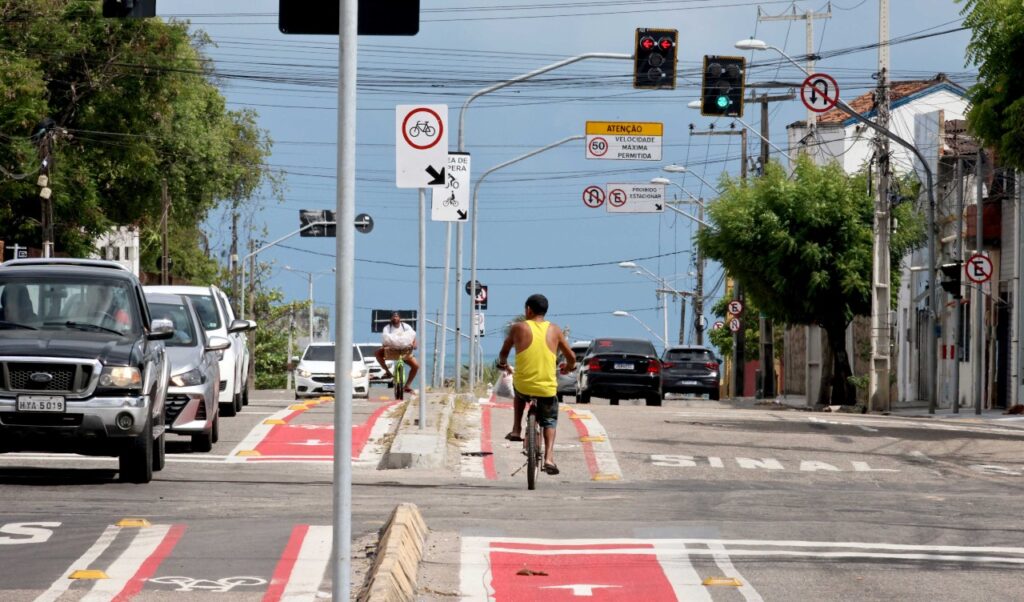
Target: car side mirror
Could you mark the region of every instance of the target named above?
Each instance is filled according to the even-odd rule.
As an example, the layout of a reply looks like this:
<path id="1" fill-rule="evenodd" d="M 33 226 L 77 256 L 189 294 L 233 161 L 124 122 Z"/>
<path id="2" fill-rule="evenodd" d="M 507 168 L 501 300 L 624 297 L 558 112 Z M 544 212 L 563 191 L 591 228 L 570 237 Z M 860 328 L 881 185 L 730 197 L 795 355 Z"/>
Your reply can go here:
<path id="1" fill-rule="evenodd" d="M 248 330 L 253 331 L 257 329 L 257 323 L 253 320 L 245 320 L 248 322 L 249 326 Z"/>
<path id="2" fill-rule="evenodd" d="M 299 363 L 300 359 L 300 357 L 298 356 L 292 356 L 290 359 L 291 363 L 296 364 L 296 365 Z"/>
<path id="3" fill-rule="evenodd" d="M 248 320 L 234 319 L 230 324 L 228 328 L 228 332 L 233 334 L 243 332 L 250 330 L 250 323 Z"/>
<path id="4" fill-rule="evenodd" d="M 147 338 L 154 341 L 159 340 L 167 340 L 173 338 L 174 334 L 174 325 L 172 321 L 167 319 L 154 319 L 151 323 L 150 330 Z"/>
<path id="5" fill-rule="evenodd" d="M 206 351 L 221 351 L 227 349 L 231 346 L 231 341 L 226 338 L 217 336 L 211 336 L 207 342 Z"/>

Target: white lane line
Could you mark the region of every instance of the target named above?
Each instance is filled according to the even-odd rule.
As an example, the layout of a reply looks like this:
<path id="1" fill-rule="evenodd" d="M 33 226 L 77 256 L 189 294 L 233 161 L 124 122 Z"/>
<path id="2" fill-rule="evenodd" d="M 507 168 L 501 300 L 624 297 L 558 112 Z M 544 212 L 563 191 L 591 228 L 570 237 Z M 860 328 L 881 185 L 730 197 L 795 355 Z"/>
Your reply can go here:
<path id="1" fill-rule="evenodd" d="M 465 438 L 460 442 L 460 448 L 463 453 L 460 457 L 460 473 L 462 477 L 471 478 L 486 479 L 484 464 L 484 459 L 482 455 L 464 455 L 473 452 L 481 452 L 481 424 L 482 414 L 481 403 L 487 403 L 487 399 L 479 399 L 477 404 L 473 404 L 463 415 L 466 420 L 466 425 L 463 433 Z"/>
<path id="2" fill-rule="evenodd" d="M 139 530 L 129 546 L 105 571 L 109 579 L 98 580 L 88 594 L 81 598 L 79 602 L 108 602 L 121 592 L 138 571 L 143 563 L 152 556 L 171 528 L 171 525 L 154 525 Z"/>
<path id="3" fill-rule="evenodd" d="M 84 554 L 70 564 L 58 579 L 48 589 L 35 599 L 35 602 L 53 602 L 60 598 L 63 593 L 68 590 L 75 581 L 70 579 L 70 575 L 77 570 L 89 569 L 96 560 L 109 546 L 120 532 L 122 528 L 111 524 L 104 530 L 100 536 Z"/>
<path id="4" fill-rule="evenodd" d="M 482 602 L 494 600 L 494 592 L 489 586 L 491 572 L 488 548 L 490 539 L 485 537 L 462 536 L 461 541 L 460 566 L 459 570 L 461 602 Z"/>
<path id="5" fill-rule="evenodd" d="M 332 526 L 310 526 L 301 546 L 289 579 L 280 598 L 281 602 L 310 602 L 316 599 L 330 561 L 332 546 Z"/>
<path id="6" fill-rule="evenodd" d="M 671 540 L 656 540 L 652 542 L 657 559 L 678 600 L 684 601 L 711 602 L 712 598 L 708 590 L 704 587 L 700 576 L 690 561 L 687 548 Z M 587 554 L 604 552 L 626 554 L 637 554 L 650 555 L 650 549 L 637 549 L 633 550 L 612 549 L 608 550 L 585 550 Z"/>
<path id="7" fill-rule="evenodd" d="M 591 476 L 593 480 L 619 480 L 623 478 L 622 472 L 606 430 L 591 410 L 572 408 L 569 412 L 571 419 L 574 414 L 582 418 L 582 423 L 589 437 L 597 467 L 597 474 Z"/>
<path id="8" fill-rule="evenodd" d="M 763 598 L 759 594 L 736 569 L 731 561 L 725 547 L 717 543 L 708 544 L 708 548 L 713 552 L 713 557 L 717 565 L 726 577 L 733 577 L 740 581 L 741 585 L 737 589 L 747 602 L 763 602 Z"/>

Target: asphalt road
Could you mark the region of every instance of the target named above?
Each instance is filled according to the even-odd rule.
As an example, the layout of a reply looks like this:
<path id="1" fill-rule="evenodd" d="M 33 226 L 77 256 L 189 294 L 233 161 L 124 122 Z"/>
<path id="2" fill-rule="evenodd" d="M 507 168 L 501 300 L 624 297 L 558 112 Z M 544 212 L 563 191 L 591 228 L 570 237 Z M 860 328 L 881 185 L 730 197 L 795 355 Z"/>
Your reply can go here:
<path id="1" fill-rule="evenodd" d="M 503 403 L 459 403 L 454 419 L 447 468 L 430 471 L 376 470 L 398 408 L 375 387 L 369 400 L 354 401 L 353 527 L 357 570 L 365 568 L 365 550 L 397 502 L 416 502 L 432 531 L 419 581 L 422 600 L 1024 600 L 1024 535 L 1017 506 L 1024 490 L 1024 422 L 858 416 L 758 409 L 749 404 L 674 400 L 657 409 L 625 401 L 620 406 L 564 404 L 555 456 L 562 473 L 542 476 L 537 491 L 527 491 L 520 445 L 503 439 L 511 424 L 511 408 Z M 239 416 L 221 422 L 221 439 L 210 454 L 192 454 L 185 439 L 170 438 L 168 466 L 148 485 L 119 484 L 114 460 L 38 455 L 0 455 L 0 496 L 5 506 L 0 526 L 0 600 L 181 600 L 326 599 L 330 542 L 332 401 L 298 407 L 284 397 L 260 395 Z M 79 569 L 101 570 L 107 579 L 67 579 Z M 144 518 L 149 526 L 115 526 L 124 518 Z"/>

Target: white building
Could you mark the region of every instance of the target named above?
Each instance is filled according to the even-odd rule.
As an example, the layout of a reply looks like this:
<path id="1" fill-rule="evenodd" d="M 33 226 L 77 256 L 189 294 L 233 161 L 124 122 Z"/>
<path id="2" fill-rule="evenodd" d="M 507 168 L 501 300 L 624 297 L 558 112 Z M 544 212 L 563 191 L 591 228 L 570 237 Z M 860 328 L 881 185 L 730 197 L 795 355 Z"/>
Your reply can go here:
<path id="1" fill-rule="evenodd" d="M 138 229 L 133 226 L 121 226 L 111 230 L 97 238 L 95 242 L 96 251 L 91 258 L 116 261 L 130 270 L 138 276 L 140 272 L 139 256 L 140 252 L 140 242 Z"/>

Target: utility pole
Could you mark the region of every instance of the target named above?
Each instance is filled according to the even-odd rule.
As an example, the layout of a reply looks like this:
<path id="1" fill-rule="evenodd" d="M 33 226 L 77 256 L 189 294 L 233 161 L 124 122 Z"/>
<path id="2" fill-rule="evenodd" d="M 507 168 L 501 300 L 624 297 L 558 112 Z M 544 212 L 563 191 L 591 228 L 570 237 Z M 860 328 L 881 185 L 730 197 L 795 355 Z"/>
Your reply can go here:
<path id="1" fill-rule="evenodd" d="M 37 126 L 35 134 L 39 146 L 38 150 L 40 161 L 40 169 L 37 183 L 40 188 L 39 192 L 41 216 L 41 237 L 44 257 L 53 257 L 53 218 L 52 189 L 50 185 L 50 171 L 53 163 L 52 150 L 54 129 L 56 125 L 52 119 L 46 118 Z"/>
<path id="2" fill-rule="evenodd" d="M 171 202 L 168 191 L 167 182 L 164 178 L 161 184 L 161 194 L 162 208 L 161 221 L 162 243 L 161 266 L 161 284 L 166 285 L 170 284 L 169 273 L 169 257 L 168 234 L 169 211 Z"/>
<path id="3" fill-rule="evenodd" d="M 867 407 L 868 411 L 879 410 L 890 411 L 890 342 L 891 282 L 889 245 L 890 231 L 890 161 L 889 138 L 877 132 L 875 138 L 878 167 L 878 183 L 874 209 L 872 300 L 870 334 L 870 358 L 869 381 Z M 877 112 L 877 124 L 886 131 L 889 127 L 890 109 L 890 94 L 888 78 L 889 64 L 889 13 L 888 0 L 879 0 L 879 67 L 875 97 Z M 935 262 L 937 258 L 931 257 L 930 261 Z"/>
<path id="4" fill-rule="evenodd" d="M 232 223 L 231 229 L 232 233 L 231 237 L 230 258 L 232 296 L 236 301 L 239 297 L 240 291 L 239 271 L 238 266 L 239 259 L 238 248 L 238 200 L 233 200 L 231 217 Z"/>
<path id="5" fill-rule="evenodd" d="M 952 390 L 953 394 L 952 413 L 959 413 L 960 401 L 960 364 L 963 357 L 963 330 L 962 315 L 963 307 L 961 294 L 954 295 L 955 309 L 953 318 L 954 332 L 954 347 L 955 347 Z M 963 270 L 964 248 L 964 189 L 963 185 L 964 169 L 964 158 L 957 156 L 955 179 L 957 188 L 956 195 L 957 226 L 954 253 L 954 258 Z"/>
<path id="6" fill-rule="evenodd" d="M 762 9 L 758 7 L 758 22 L 773 21 L 788 21 L 805 20 L 806 46 L 806 69 L 808 73 L 814 73 L 815 58 L 814 41 L 814 19 L 831 19 L 831 3 L 827 2 L 826 12 L 815 12 L 809 9 L 802 13 L 798 13 L 794 2 L 791 13 L 774 16 L 762 13 Z M 806 123 L 809 132 L 816 125 L 816 113 L 808 109 Z M 884 3 L 888 0 L 880 0 Z"/>
<path id="7" fill-rule="evenodd" d="M 703 345 L 704 339 L 703 335 L 704 329 L 703 321 L 704 299 L 703 289 L 704 265 L 703 255 L 698 247 L 696 259 L 696 268 L 697 276 L 693 299 L 696 338 L 694 342 L 698 345 Z M 733 122 L 728 130 L 716 130 L 712 127 L 703 131 L 693 129 L 692 123 L 690 129 L 690 135 L 707 136 L 727 136 L 738 135 L 741 139 L 741 178 L 746 180 L 748 168 L 747 128 L 736 130 Z M 738 344 L 741 357 L 743 353 L 744 338 L 738 333 L 734 337 L 734 346 Z M 698 205 L 698 217 L 702 222 L 704 219 L 703 197 Z M 680 343 L 682 343 L 682 334 L 686 320 L 681 318 L 680 333 Z M 742 380 L 742 367 L 737 367 L 734 371 L 738 370 Z M 698 222 L 698 231 L 703 230 L 703 224 Z M 742 390 L 742 383 L 737 390 L 737 396 Z M 681 312 L 685 312 L 685 304 Z"/>
<path id="8" fill-rule="evenodd" d="M 974 322 L 974 354 L 973 358 L 974 374 L 974 404 L 975 414 L 981 415 L 983 405 L 985 369 L 985 359 L 986 343 L 985 339 L 984 310 L 985 300 L 981 284 L 973 286 Z M 976 254 L 981 254 L 983 250 L 984 239 L 983 232 L 983 203 L 985 168 L 985 152 L 979 143 L 975 169 L 976 191 Z"/>
<path id="9" fill-rule="evenodd" d="M 759 356 L 761 369 L 761 398 L 775 398 L 776 392 L 774 366 L 773 322 L 761 313 L 759 317 L 760 352 Z M 764 176 L 766 167 L 769 160 L 769 147 L 768 142 L 770 138 L 769 117 L 769 98 L 768 94 L 762 94 L 759 100 L 761 107 L 761 141 L 760 150 L 761 176 Z"/>
<path id="10" fill-rule="evenodd" d="M 293 336 L 295 321 L 294 305 L 290 311 L 290 315 L 288 331 L 288 340 L 286 356 L 286 364 L 288 367 L 286 379 L 286 390 L 293 390 L 293 375 L 294 367 L 292 364 L 293 342 Z"/>

